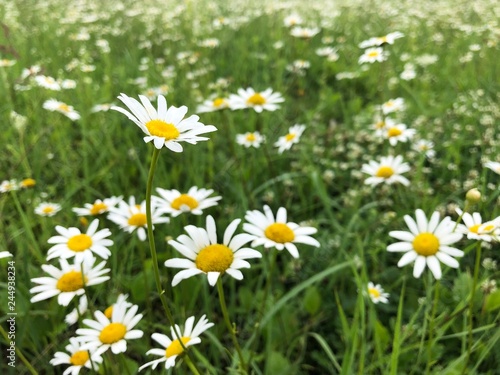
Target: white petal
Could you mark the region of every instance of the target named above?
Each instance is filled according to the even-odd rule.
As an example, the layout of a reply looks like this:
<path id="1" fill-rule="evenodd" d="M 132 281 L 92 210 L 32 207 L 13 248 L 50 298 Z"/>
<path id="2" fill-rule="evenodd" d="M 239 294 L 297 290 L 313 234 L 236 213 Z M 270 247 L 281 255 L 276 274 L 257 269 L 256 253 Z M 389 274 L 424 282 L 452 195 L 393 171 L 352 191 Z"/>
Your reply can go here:
<path id="1" fill-rule="evenodd" d="M 439 260 L 434 256 L 428 256 L 426 260 L 427 264 L 427 265 L 437 280 L 441 279 L 442 274 L 441 269 L 439 262 Z"/>
<path id="2" fill-rule="evenodd" d="M 426 264 L 426 260 L 424 256 L 418 256 L 415 261 L 413 273 L 413 275 L 415 278 L 419 278 L 423 272 L 425 268 Z"/>
<path id="3" fill-rule="evenodd" d="M 209 284 L 212 286 L 213 286 L 217 283 L 218 277 L 219 279 L 220 273 L 218 272 L 208 272 L 207 275 Z"/>
<path id="4" fill-rule="evenodd" d="M 417 258 L 418 254 L 414 251 L 408 251 L 407 253 L 402 256 L 397 265 L 399 266 L 397 267 L 403 267 L 410 263 L 411 263 Z"/>

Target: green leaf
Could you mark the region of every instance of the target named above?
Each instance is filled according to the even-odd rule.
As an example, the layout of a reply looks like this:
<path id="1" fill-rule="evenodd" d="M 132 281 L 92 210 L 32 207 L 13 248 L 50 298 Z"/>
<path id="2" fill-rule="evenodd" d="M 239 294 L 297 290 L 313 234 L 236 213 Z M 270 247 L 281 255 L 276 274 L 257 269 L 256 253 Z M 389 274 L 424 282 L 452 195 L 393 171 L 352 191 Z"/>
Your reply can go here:
<path id="1" fill-rule="evenodd" d="M 268 362 L 267 369 L 266 373 L 270 374 L 281 375 L 287 375 L 292 374 L 292 367 L 290 363 L 287 358 L 280 353 L 272 351 L 268 358 Z"/>
<path id="2" fill-rule="evenodd" d="M 486 296 L 484 307 L 484 311 L 489 312 L 493 311 L 500 308 L 500 290 L 498 290 Z"/>
<path id="3" fill-rule="evenodd" d="M 303 300 L 303 304 L 306 311 L 311 315 L 313 315 L 317 313 L 321 306 L 322 301 L 321 296 L 316 286 L 310 286 L 306 291 Z"/>
<path id="4" fill-rule="evenodd" d="M 391 337 L 387 328 L 378 320 L 375 321 L 374 331 L 376 339 L 380 344 L 382 349 L 386 349 L 390 342 L 390 337 Z"/>

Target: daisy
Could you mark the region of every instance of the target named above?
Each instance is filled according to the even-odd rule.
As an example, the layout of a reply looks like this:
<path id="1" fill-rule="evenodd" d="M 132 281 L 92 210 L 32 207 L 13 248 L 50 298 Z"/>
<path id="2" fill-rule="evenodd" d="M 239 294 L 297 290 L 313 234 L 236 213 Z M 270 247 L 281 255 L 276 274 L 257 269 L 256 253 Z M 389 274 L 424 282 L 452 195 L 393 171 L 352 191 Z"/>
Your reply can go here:
<path id="1" fill-rule="evenodd" d="M 424 140 L 419 140 L 413 145 L 413 149 L 417 151 L 418 152 L 423 153 L 426 157 L 431 159 L 435 157 L 434 143 L 432 141 Z"/>
<path id="2" fill-rule="evenodd" d="M 89 350 L 83 350 L 77 338 L 69 338 L 70 343 L 65 348 L 68 353 L 62 352 L 56 352 L 53 359 L 50 360 L 50 364 L 54 366 L 65 364 L 72 365 L 63 372 L 63 375 L 78 375 L 80 371 L 83 367 L 93 370 L 97 372 L 99 368 L 98 364 L 102 363 L 103 359 L 99 354 L 94 353 L 90 354 Z"/>
<path id="3" fill-rule="evenodd" d="M 404 163 L 401 155 L 394 157 L 389 155 L 390 156 L 382 157 L 379 163 L 371 159 L 368 164 L 364 164 L 361 171 L 371 176 L 365 180 L 365 184 L 375 186 L 381 183 L 392 184 L 397 182 L 407 186 L 410 184 L 408 180 L 400 174 L 410 171 L 410 166 L 406 163 Z"/>
<path id="4" fill-rule="evenodd" d="M 262 135 L 257 131 L 253 132 L 248 132 L 244 134 L 238 134 L 236 137 L 236 141 L 239 145 L 243 145 L 247 148 L 252 147 L 259 148 L 261 144 L 265 141 L 265 136 Z"/>
<path id="5" fill-rule="evenodd" d="M 290 31 L 290 35 L 295 37 L 307 39 L 311 38 L 318 34 L 321 30 L 318 28 L 309 28 L 305 27 L 295 26 Z"/>
<path id="6" fill-rule="evenodd" d="M 11 191 L 17 190 L 19 189 L 19 185 L 17 181 L 18 180 L 13 179 L 11 180 L 4 180 L 0 185 L 0 191 L 1 193 L 5 193 Z"/>
<path id="7" fill-rule="evenodd" d="M 459 208 L 454 209 L 462 220 L 464 224 L 457 224 L 457 230 L 467 236 L 468 239 L 476 240 L 480 240 L 490 242 L 494 239 L 495 235 L 495 231 L 497 228 L 495 221 L 487 222 L 483 223 L 482 220 L 481 214 L 477 212 L 471 214 L 467 212 L 464 212 Z"/>
<path id="8" fill-rule="evenodd" d="M 373 282 L 369 282 L 367 288 L 367 293 L 373 303 L 377 304 L 380 302 L 384 303 L 388 303 L 388 301 L 389 293 L 385 293 L 383 288 L 382 288 L 380 284 L 375 285 Z"/>
<path id="9" fill-rule="evenodd" d="M 394 99 L 391 99 L 381 105 L 381 108 L 384 115 L 386 115 L 390 113 L 402 111 L 405 109 L 405 105 L 404 100 L 403 98 L 398 98 Z"/>
<path id="10" fill-rule="evenodd" d="M 78 340 L 84 344 L 80 347 L 83 349 L 95 350 L 95 353 L 102 354 L 111 348 L 112 353 L 117 354 L 125 352 L 127 348 L 127 340 L 136 339 L 143 337 L 143 331 L 133 329 L 139 322 L 143 316 L 142 314 L 137 314 L 138 306 L 133 304 L 129 309 L 125 303 L 114 304 L 111 319 L 108 319 L 100 310 L 94 313 L 95 320 L 87 319 L 83 320 L 83 324 L 91 328 L 82 328 L 77 330 L 75 334 L 79 335 Z"/>
<path id="11" fill-rule="evenodd" d="M 366 63 L 382 62 L 386 60 L 388 56 L 388 52 L 383 50 L 383 48 L 379 47 L 375 47 L 377 48 L 369 48 L 365 51 L 363 55 L 361 55 L 358 61 L 359 64 Z"/>
<path id="12" fill-rule="evenodd" d="M 108 103 L 102 103 L 104 104 L 99 104 L 95 105 L 91 108 L 91 112 L 94 113 L 101 112 L 105 112 L 109 111 L 114 104 Z"/>
<path id="13" fill-rule="evenodd" d="M 395 146 L 399 142 L 406 142 L 411 139 L 412 139 L 416 132 L 415 129 L 407 128 L 406 124 L 393 124 L 389 125 L 386 121 L 386 127 L 377 131 L 376 134 L 383 137 L 383 138 L 388 139 L 391 146 Z"/>
<path id="14" fill-rule="evenodd" d="M 10 67 L 16 64 L 17 61 L 16 60 L 0 59 L 0 67 Z"/>
<path id="15" fill-rule="evenodd" d="M 30 178 L 25 178 L 27 179 L 23 179 L 19 184 L 19 187 L 23 189 L 24 189 L 28 188 L 33 187 L 36 185 L 36 181 L 34 179 Z"/>
<path id="16" fill-rule="evenodd" d="M 133 304 L 127 301 L 128 297 L 128 294 L 119 294 L 115 303 L 106 308 L 103 313 L 109 319 L 111 319 L 114 308 L 114 306 L 118 305 L 122 305 L 122 304 L 127 308 L 131 307 Z"/>
<path id="17" fill-rule="evenodd" d="M 67 314 L 65 318 L 65 322 L 70 326 L 78 322 L 79 318 L 88 310 L 88 302 L 87 298 L 85 294 L 84 294 L 80 297 L 79 301 L 78 306 L 71 311 L 71 312 Z"/>
<path id="18" fill-rule="evenodd" d="M 55 203 L 43 202 L 38 205 L 34 210 L 35 213 L 41 216 L 46 216 L 51 217 L 61 210 L 61 205 Z"/>
<path id="19" fill-rule="evenodd" d="M 8 257 L 12 257 L 13 256 L 10 252 L 6 251 L 1 251 L 0 254 L 0 259 Z"/>
<path id="20" fill-rule="evenodd" d="M 280 207 L 277 212 L 275 219 L 270 207 L 265 204 L 263 213 L 257 210 L 247 211 L 244 219 L 248 222 L 243 225 L 244 230 L 254 236 L 253 247 L 262 245 L 266 248 L 270 248 L 275 247 L 279 252 L 285 248 L 295 258 L 299 258 L 298 250 L 294 243 L 300 243 L 307 244 L 312 246 L 319 247 L 320 243 L 315 239 L 309 236 L 317 232 L 317 228 L 301 226 L 293 222 L 287 222 L 287 212 L 284 207 Z"/>
<path id="21" fill-rule="evenodd" d="M 419 278 L 427 265 L 436 279 L 440 279 L 442 275 L 440 264 L 441 262 L 452 268 L 459 268 L 459 262 L 452 257 L 462 257 L 464 252 L 448 245 L 456 243 L 463 237 L 462 233 L 454 232 L 454 224 L 449 217 L 445 217 L 441 222 L 439 212 L 435 211 L 428 221 L 423 210 L 417 208 L 416 213 L 416 221 L 408 215 L 404 215 L 404 219 L 410 231 L 392 231 L 388 234 L 392 237 L 402 241 L 390 245 L 386 248 L 390 252 L 405 252 L 398 263 L 398 268 L 414 262 L 414 267 L 413 274 L 415 278 Z"/>
<path id="22" fill-rule="evenodd" d="M 62 90 L 61 89 L 61 87 L 59 83 L 53 77 L 41 75 L 38 75 L 33 78 L 38 86 L 51 90 L 58 91 Z"/>
<path id="23" fill-rule="evenodd" d="M 277 142 L 275 142 L 273 146 L 278 147 L 278 152 L 281 153 L 286 150 L 289 150 L 293 145 L 298 143 L 302 134 L 306 127 L 305 125 L 301 124 L 296 124 L 289 128 L 288 134 L 279 138 Z"/>
<path id="24" fill-rule="evenodd" d="M 229 107 L 229 103 L 227 98 L 216 96 L 212 96 L 212 97 L 206 100 L 201 104 L 197 107 L 197 112 L 200 113 L 212 112 L 224 109 Z"/>
<path id="25" fill-rule="evenodd" d="M 43 103 L 43 108 L 48 110 L 51 111 L 56 111 L 63 114 L 64 115 L 70 119 L 74 121 L 75 121 L 81 118 L 80 114 L 76 111 L 75 111 L 73 107 L 68 105 L 65 103 L 58 101 L 54 99 L 49 99 Z"/>
<path id="26" fill-rule="evenodd" d="M 76 262 L 71 265 L 64 259 L 59 259 L 61 270 L 51 265 L 41 265 L 42 269 L 51 276 L 45 277 L 35 278 L 30 281 L 40 285 L 30 289 L 30 293 L 35 294 L 30 301 L 33 303 L 47 299 L 58 295 L 58 303 L 63 306 L 67 306 L 75 296 L 80 296 L 84 294 L 84 286 L 90 286 L 99 284 L 110 279 L 110 276 L 102 276 L 110 271 L 110 269 L 104 269 L 105 265 L 105 261 L 94 267 L 96 258 L 92 257 L 86 257 L 80 263 Z"/>
<path id="27" fill-rule="evenodd" d="M 302 19 L 299 15 L 295 14 L 290 14 L 290 15 L 284 18 L 284 26 L 287 27 L 291 27 L 302 24 L 303 20 Z"/>
<path id="28" fill-rule="evenodd" d="M 98 231 L 99 220 L 95 218 L 89 226 L 86 233 L 82 233 L 79 229 L 75 227 L 65 228 L 61 226 L 54 227 L 59 234 L 48 239 L 48 243 L 55 244 L 48 251 L 47 256 L 47 260 L 55 258 L 69 259 L 74 256 L 76 263 L 80 263 L 84 257 L 92 257 L 94 253 L 104 259 L 106 259 L 111 255 L 111 251 L 107 247 L 111 246 L 115 243 L 111 239 L 107 239 L 111 234 L 110 230 L 106 228 Z"/>
<path id="29" fill-rule="evenodd" d="M 184 228 L 189 235 L 182 235 L 175 239 L 167 242 L 188 259 L 180 258 L 169 259 L 165 263 L 165 267 L 180 268 L 184 269 L 177 273 L 172 280 L 172 286 L 176 285 L 182 280 L 201 273 L 206 274 L 210 285 L 214 286 L 221 275 L 226 273 L 238 280 L 244 279 L 240 268 L 250 268 L 250 264 L 244 259 L 259 258 L 262 256 L 260 252 L 249 248 L 241 248 L 246 244 L 252 240 L 254 236 L 244 233 L 233 236 L 234 233 L 241 220 L 237 219 L 231 222 L 225 231 L 222 244 L 217 242 L 216 224 L 212 216 L 207 216 L 206 221 L 206 229 L 189 225 Z"/>
<path id="30" fill-rule="evenodd" d="M 277 103 L 284 103 L 284 99 L 280 93 L 274 92 L 269 88 L 261 92 L 257 92 L 252 88 L 245 89 L 241 88 L 237 90 L 238 95 L 232 93 L 229 97 L 229 107 L 233 110 L 237 109 L 252 108 L 257 112 L 260 113 L 264 110 L 270 111 L 274 111 L 280 107 Z"/>
<path id="31" fill-rule="evenodd" d="M 121 229 L 129 233 L 137 232 L 137 236 L 141 241 L 145 241 L 147 237 L 146 230 L 147 226 L 146 207 L 146 201 L 144 201 L 140 204 L 135 204 L 135 197 L 129 197 L 129 202 L 122 201 L 118 202 L 118 207 L 111 207 L 109 210 L 108 219 L 119 225 Z M 152 224 L 169 223 L 169 217 L 162 217 L 163 212 L 158 211 L 155 206 L 151 206 Z"/>
<path id="32" fill-rule="evenodd" d="M 79 216 L 96 216 L 104 213 L 109 212 L 110 208 L 114 208 L 117 203 L 121 201 L 123 197 L 121 196 L 117 197 L 113 196 L 103 200 L 97 199 L 93 204 L 85 203 L 83 208 L 72 208 L 73 213 L 74 212 Z"/>
<path id="33" fill-rule="evenodd" d="M 164 95 L 158 95 L 158 109 L 156 110 L 145 96 L 139 95 L 142 104 L 137 100 L 122 93 L 118 98 L 126 105 L 131 112 L 116 106 L 110 108 L 126 115 L 131 120 L 146 134 L 143 140 L 147 143 L 152 141 L 157 149 L 161 149 L 164 146 L 174 152 L 182 152 L 183 148 L 179 142 L 186 142 L 191 144 L 195 144 L 199 141 L 205 141 L 209 139 L 198 135 L 212 132 L 218 130 L 212 125 L 205 125 L 199 122 L 199 116 L 193 115 L 185 119 L 184 117 L 189 109 L 185 106 L 178 108 L 174 106 L 167 107 L 167 103 Z"/>
<path id="34" fill-rule="evenodd" d="M 153 196 L 153 202 L 159 212 L 170 214 L 172 217 L 176 217 L 183 213 L 189 212 L 195 215 L 201 215 L 204 209 L 217 205 L 217 202 L 223 197 L 219 196 L 209 197 L 215 190 L 200 188 L 194 186 L 189 189 L 187 193 L 181 193 L 176 189 L 169 190 L 158 188 L 156 190 L 160 196 L 160 197 Z"/>
<path id="35" fill-rule="evenodd" d="M 41 67 L 39 65 L 35 65 L 28 68 L 23 69 L 22 73 L 20 78 L 23 80 L 29 76 L 34 76 L 40 72 L 41 71 Z"/>
<path id="36" fill-rule="evenodd" d="M 494 172 L 498 174 L 500 174 L 500 162 L 488 161 L 484 163 L 484 167 L 488 168 Z"/>
<path id="37" fill-rule="evenodd" d="M 380 46 L 384 44 L 394 44 L 394 40 L 404 37 L 404 34 L 400 32 L 394 32 L 388 34 L 384 36 L 371 38 L 360 43 L 359 46 L 361 48 L 365 48 L 369 47 Z"/>
<path id="38" fill-rule="evenodd" d="M 187 348 L 193 345 L 201 343 L 201 339 L 199 337 L 202 333 L 213 326 L 215 324 L 209 322 L 205 315 L 203 315 L 193 329 L 195 318 L 196 317 L 192 316 L 186 320 L 183 334 L 180 327 L 176 325 L 175 328 L 171 327 L 171 335 L 172 339 L 166 335 L 158 333 L 152 334 L 151 338 L 160 344 L 162 348 L 149 350 L 146 354 L 149 355 L 151 354 L 160 356 L 160 358 L 147 363 L 140 367 L 139 371 L 149 366 L 151 366 L 154 371 L 160 363 L 165 362 L 165 368 L 168 369 L 175 366 L 175 361 L 177 357 L 183 354 L 184 350 L 179 341 L 176 337 L 180 336 L 180 340 L 184 345 Z"/>

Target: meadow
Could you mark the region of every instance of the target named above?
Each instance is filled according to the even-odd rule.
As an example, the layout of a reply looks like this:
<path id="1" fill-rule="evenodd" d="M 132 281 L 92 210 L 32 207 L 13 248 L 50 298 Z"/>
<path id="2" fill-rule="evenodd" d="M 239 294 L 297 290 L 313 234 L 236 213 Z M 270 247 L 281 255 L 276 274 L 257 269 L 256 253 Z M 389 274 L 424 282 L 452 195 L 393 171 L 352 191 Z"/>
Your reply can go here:
<path id="1" fill-rule="evenodd" d="M 2 147 L 0 154 L 0 374 L 253 374 L 257 375 L 332 374 L 432 374 L 449 375 L 500 374 L 500 251 L 500 71 L 500 5 L 494 0 L 395 1 L 391 0 L 248 1 L 0 0 L 0 123 Z"/>

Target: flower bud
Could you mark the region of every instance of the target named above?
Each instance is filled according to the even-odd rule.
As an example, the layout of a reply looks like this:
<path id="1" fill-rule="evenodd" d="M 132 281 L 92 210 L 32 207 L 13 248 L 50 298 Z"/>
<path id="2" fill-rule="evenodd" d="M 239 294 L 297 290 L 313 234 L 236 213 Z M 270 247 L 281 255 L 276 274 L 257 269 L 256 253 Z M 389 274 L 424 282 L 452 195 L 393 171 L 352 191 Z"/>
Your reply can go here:
<path id="1" fill-rule="evenodd" d="M 472 188 L 474 189 L 470 189 L 466 194 L 466 199 L 469 203 L 473 204 L 478 203 L 481 199 L 481 194 L 477 188 Z"/>

